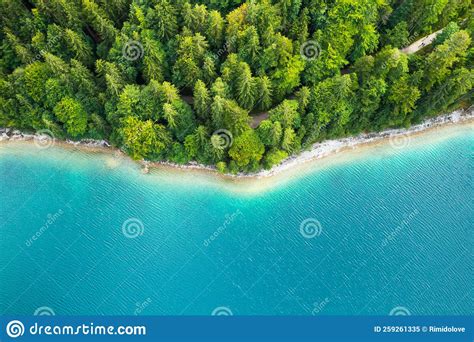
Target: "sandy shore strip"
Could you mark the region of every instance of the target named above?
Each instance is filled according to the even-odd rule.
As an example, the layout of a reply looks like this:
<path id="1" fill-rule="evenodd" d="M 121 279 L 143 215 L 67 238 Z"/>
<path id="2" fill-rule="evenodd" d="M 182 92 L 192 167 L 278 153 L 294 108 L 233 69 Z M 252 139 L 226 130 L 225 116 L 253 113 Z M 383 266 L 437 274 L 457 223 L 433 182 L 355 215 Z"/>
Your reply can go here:
<path id="1" fill-rule="evenodd" d="M 144 173 L 148 173 L 151 169 L 192 170 L 215 174 L 227 179 L 256 179 L 267 178 L 294 169 L 298 166 L 348 150 L 353 150 L 359 147 L 366 147 L 378 143 L 387 142 L 395 148 L 402 148 L 409 140 L 411 136 L 446 125 L 468 124 L 474 121 L 474 106 L 464 110 L 460 109 L 450 113 L 429 119 L 418 125 L 413 126 L 407 129 L 393 129 L 375 133 L 364 133 L 357 136 L 325 141 L 314 145 L 309 149 L 287 158 L 283 162 L 269 170 L 264 170 L 254 173 L 222 174 L 218 174 L 215 167 L 192 162 L 182 165 L 164 161 L 152 162 L 143 160 L 139 162 Z M 88 152 L 94 152 L 111 153 L 125 157 L 125 153 L 119 149 L 111 146 L 107 141 L 87 139 L 76 141 L 69 140 L 61 141 L 53 139 L 49 134 L 30 134 L 7 128 L 0 128 L 0 143 L 27 141 L 43 147 L 49 144 L 67 148 L 76 148 Z"/>

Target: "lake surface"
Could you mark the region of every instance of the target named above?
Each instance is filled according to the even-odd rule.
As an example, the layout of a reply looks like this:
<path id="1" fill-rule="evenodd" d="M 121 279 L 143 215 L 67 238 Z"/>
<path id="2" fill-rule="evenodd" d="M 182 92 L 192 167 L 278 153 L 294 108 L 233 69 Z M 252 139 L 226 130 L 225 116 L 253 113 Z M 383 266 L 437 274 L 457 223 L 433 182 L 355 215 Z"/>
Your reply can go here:
<path id="1" fill-rule="evenodd" d="M 61 315 L 92 314 L 106 315 L 216 314 L 377 315 L 400 314 L 425 315 L 467 315 L 473 313 L 473 189 L 472 126 L 465 125 L 416 136 L 400 149 L 387 144 L 308 164 L 296 174 L 282 174 L 260 189 L 258 182 L 229 183 L 212 176 L 191 172 L 157 171 L 144 176 L 137 165 L 125 158 L 102 153 L 87 153 L 55 146 L 42 150 L 30 143 L 0 144 L 0 309 L 3 314 L 32 314 L 37 310 Z M 259 191 L 238 191 L 252 186 Z"/>

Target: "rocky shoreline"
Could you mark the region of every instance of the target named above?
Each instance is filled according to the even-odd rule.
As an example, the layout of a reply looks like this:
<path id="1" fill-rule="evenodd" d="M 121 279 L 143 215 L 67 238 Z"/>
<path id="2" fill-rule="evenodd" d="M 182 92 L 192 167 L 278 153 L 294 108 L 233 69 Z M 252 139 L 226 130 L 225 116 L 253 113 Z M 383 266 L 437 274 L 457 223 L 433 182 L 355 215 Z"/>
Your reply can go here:
<path id="1" fill-rule="evenodd" d="M 289 157 L 269 170 L 263 170 L 253 173 L 226 174 L 222 176 L 233 178 L 256 178 L 269 177 L 275 175 L 291 168 L 297 165 L 321 158 L 349 149 L 353 149 L 359 146 L 373 143 L 384 140 L 389 140 L 390 144 L 395 148 L 401 148 L 408 143 L 411 135 L 436 127 L 448 124 L 456 124 L 471 121 L 474 117 L 474 109 L 472 105 L 469 109 L 460 109 L 453 112 L 429 119 L 418 125 L 415 125 L 407 129 L 391 129 L 380 132 L 364 133 L 357 136 L 325 141 L 323 142 L 314 144 L 310 149 Z M 41 146 L 46 146 L 55 142 L 54 136 L 47 130 L 40 131 L 37 133 L 27 133 L 17 130 L 9 128 L 0 128 L 0 142 L 17 141 L 32 141 Z M 167 167 L 172 168 L 198 170 L 210 172 L 218 172 L 214 166 L 205 165 L 194 162 L 182 165 L 166 161 L 154 162 L 143 160 L 141 162 L 143 173 L 148 173 L 151 168 Z M 65 140 L 60 142 L 66 146 L 89 149 L 96 149 L 107 152 L 112 152 L 122 151 L 112 146 L 105 140 L 84 139 L 79 141 Z"/>
<path id="2" fill-rule="evenodd" d="M 422 132 L 437 127 L 449 124 L 459 124 L 464 122 L 468 122 L 474 119 L 474 109 L 472 106 L 465 110 L 460 109 L 447 114 L 438 116 L 427 120 L 420 124 L 412 126 L 407 129 L 392 129 L 379 132 L 367 133 L 363 133 L 357 136 L 325 141 L 323 142 L 314 144 L 309 150 L 303 151 L 297 155 L 291 156 L 286 159 L 280 164 L 273 167 L 272 169 L 260 171 L 252 176 L 261 177 L 269 177 L 303 163 L 328 156 L 348 149 L 353 149 L 359 146 L 366 145 L 385 140 L 389 140 L 390 144 L 395 148 L 402 148 L 409 144 L 410 135 Z"/>
<path id="3" fill-rule="evenodd" d="M 304 163 L 325 157 L 349 149 L 353 149 L 359 146 L 373 143 L 388 139 L 395 148 L 401 148 L 407 143 L 409 136 L 433 128 L 448 124 L 455 124 L 469 121 L 474 119 L 474 108 L 471 107 L 465 110 L 460 109 L 447 114 L 442 115 L 429 119 L 418 125 L 415 125 L 407 129 L 393 129 L 380 132 L 364 133 L 357 136 L 325 141 L 321 143 L 313 144 L 309 150 L 299 152 L 298 154 L 288 157 L 278 165 L 276 165 L 269 170 L 263 170 L 253 173 L 224 174 L 223 176 L 231 178 L 261 178 L 270 177 Z M 198 170 L 206 171 L 217 172 L 216 167 L 201 164 L 193 162 L 183 165 L 167 162 L 154 162 L 142 161 L 144 168 L 144 172 L 148 172 L 151 167 L 168 167 L 172 168 Z"/>
<path id="4" fill-rule="evenodd" d="M 9 128 L 0 128 L 0 142 L 5 141 L 36 141 L 40 143 L 44 143 L 48 141 L 56 140 L 52 134 L 47 130 L 41 130 L 36 133 L 21 132 L 20 130 Z M 83 139 L 79 141 L 75 141 L 68 139 L 64 140 L 61 140 L 61 142 L 71 145 L 76 146 L 95 147 L 102 148 L 109 148 L 112 146 L 105 140 Z"/>

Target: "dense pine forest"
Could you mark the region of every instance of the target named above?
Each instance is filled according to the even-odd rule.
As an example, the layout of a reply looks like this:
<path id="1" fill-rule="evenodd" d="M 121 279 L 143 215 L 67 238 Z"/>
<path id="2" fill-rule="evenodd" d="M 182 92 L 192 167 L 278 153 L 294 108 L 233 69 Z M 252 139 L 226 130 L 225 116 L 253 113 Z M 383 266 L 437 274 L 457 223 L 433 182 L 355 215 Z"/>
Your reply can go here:
<path id="1" fill-rule="evenodd" d="M 0 68 L 0 127 L 12 127 L 27 131 L 47 130 L 57 138 L 81 139 L 86 138 L 105 139 L 122 148 L 135 159 L 164 160 L 182 164 L 191 161 L 215 165 L 222 172 L 254 171 L 277 164 L 287 157 L 321 140 L 393 127 L 407 126 L 444 111 L 472 103 L 474 21 L 471 0 L 132 0 L 0 0 L 1 31 Z M 406 53 L 400 50 L 422 37 L 442 29 L 435 40 L 415 53 Z"/>

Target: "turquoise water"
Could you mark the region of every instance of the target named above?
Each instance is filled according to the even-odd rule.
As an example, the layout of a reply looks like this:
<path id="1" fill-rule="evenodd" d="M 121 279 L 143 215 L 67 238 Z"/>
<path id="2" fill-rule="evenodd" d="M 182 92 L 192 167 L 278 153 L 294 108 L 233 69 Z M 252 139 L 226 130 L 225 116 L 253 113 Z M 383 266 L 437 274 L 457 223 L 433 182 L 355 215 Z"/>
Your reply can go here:
<path id="1" fill-rule="evenodd" d="M 388 145 L 374 148 L 350 160 L 306 171 L 286 182 L 275 181 L 271 186 L 253 193 L 236 191 L 252 183 L 225 184 L 209 176 L 169 171 L 143 175 L 135 164 L 123 158 L 68 150 L 57 147 L 42 150 L 31 144 L 0 145 L 0 251 L 0 309 L 3 314 L 30 314 L 44 305 L 59 315 L 85 314 L 118 315 L 187 314 L 210 315 L 215 309 L 236 315 L 269 314 L 323 315 L 346 314 L 385 315 L 398 306 L 414 315 L 472 314 L 473 303 L 472 152 L 472 133 L 465 127 L 443 139 L 423 136 L 412 140 L 408 147 L 397 150 Z"/>

